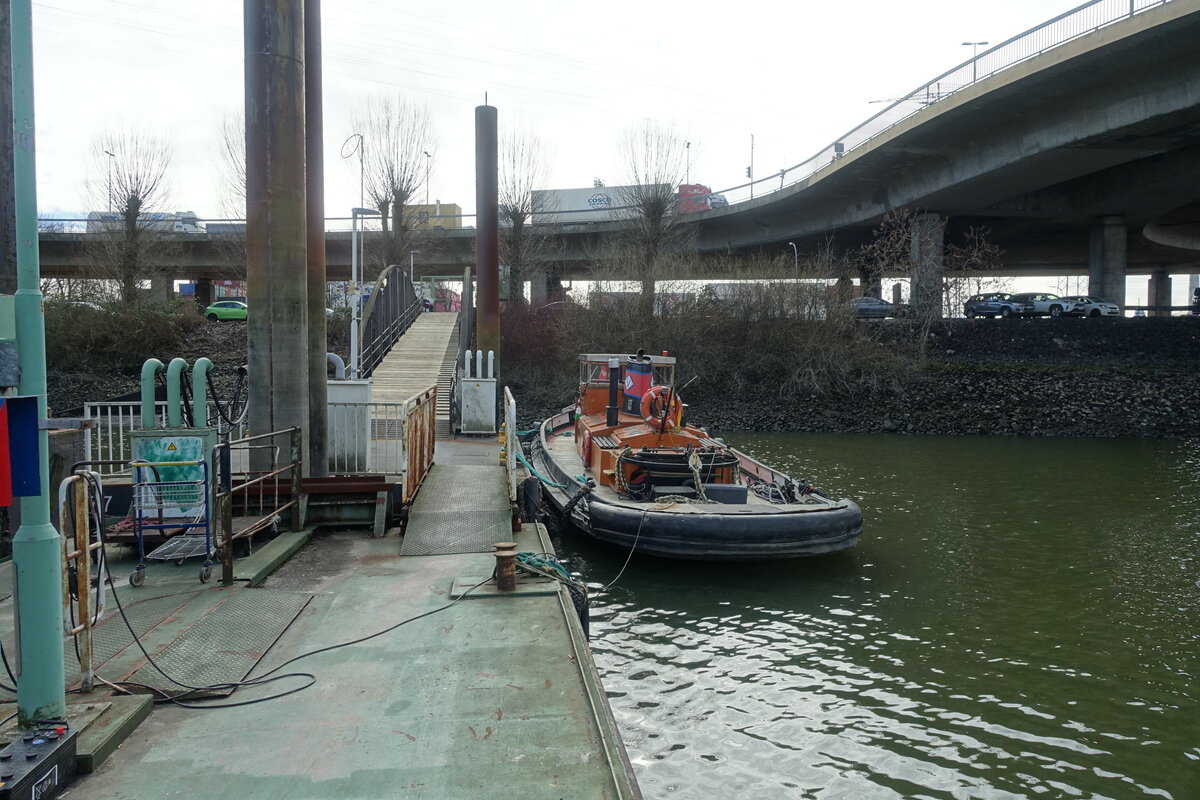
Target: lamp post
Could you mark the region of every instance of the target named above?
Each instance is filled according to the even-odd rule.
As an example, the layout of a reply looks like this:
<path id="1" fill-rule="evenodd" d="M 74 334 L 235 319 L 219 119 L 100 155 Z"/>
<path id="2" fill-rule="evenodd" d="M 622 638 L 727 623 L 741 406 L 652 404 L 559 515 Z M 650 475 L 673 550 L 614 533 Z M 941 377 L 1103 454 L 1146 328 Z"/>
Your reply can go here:
<path id="1" fill-rule="evenodd" d="M 358 220 L 360 216 L 377 216 L 381 213 L 377 209 L 357 208 L 352 208 L 351 265 L 351 294 L 352 302 L 350 356 L 351 364 L 351 377 L 356 380 L 360 378 L 360 360 L 359 331 L 361 316 L 361 270 L 358 235 Z"/>
<path id="2" fill-rule="evenodd" d="M 792 248 L 794 257 L 794 272 L 798 280 L 798 251 L 797 247 L 794 242 L 788 242 L 788 245 Z"/>
<path id="3" fill-rule="evenodd" d="M 973 61 L 972 65 L 973 69 L 973 76 L 972 83 L 976 82 L 977 78 L 977 62 L 976 60 L 979 46 L 985 46 L 990 42 L 984 41 L 980 41 L 976 42 L 962 42 L 963 46 L 973 46 Z"/>
<path id="4" fill-rule="evenodd" d="M 429 184 L 430 174 L 431 154 L 427 151 L 422 151 L 426 157 L 426 174 L 425 178 L 426 190 L 425 204 L 426 208 L 426 213 L 428 216 L 429 208 L 429 201 L 430 189 Z"/>
<path id="5" fill-rule="evenodd" d="M 103 152 L 109 157 L 108 166 L 108 184 L 107 188 L 108 200 L 108 210 L 111 214 L 114 210 L 113 205 L 113 167 L 115 155 L 112 151 L 104 150 Z"/>
<path id="6" fill-rule="evenodd" d="M 685 182 L 690 185 L 690 141 L 687 141 L 685 145 L 686 155 Z"/>
<path id="7" fill-rule="evenodd" d="M 410 283 L 415 283 L 415 255 L 420 253 L 420 250 L 410 250 L 410 262 L 409 279 Z"/>

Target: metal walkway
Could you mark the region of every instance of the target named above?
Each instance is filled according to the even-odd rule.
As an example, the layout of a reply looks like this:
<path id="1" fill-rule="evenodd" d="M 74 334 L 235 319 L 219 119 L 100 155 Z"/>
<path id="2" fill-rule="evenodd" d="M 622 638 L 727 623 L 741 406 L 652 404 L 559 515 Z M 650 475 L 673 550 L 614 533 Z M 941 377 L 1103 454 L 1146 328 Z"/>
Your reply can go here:
<path id="1" fill-rule="evenodd" d="M 511 510 L 503 466 L 452 465 L 438 463 L 431 468 L 410 511 L 400 555 L 432 555 L 491 552 L 493 543 L 511 540 Z"/>
<path id="2" fill-rule="evenodd" d="M 372 401 L 382 403 L 399 403 L 439 382 L 445 356 L 457 328 L 458 312 L 424 312 L 418 317 L 372 373 Z"/>

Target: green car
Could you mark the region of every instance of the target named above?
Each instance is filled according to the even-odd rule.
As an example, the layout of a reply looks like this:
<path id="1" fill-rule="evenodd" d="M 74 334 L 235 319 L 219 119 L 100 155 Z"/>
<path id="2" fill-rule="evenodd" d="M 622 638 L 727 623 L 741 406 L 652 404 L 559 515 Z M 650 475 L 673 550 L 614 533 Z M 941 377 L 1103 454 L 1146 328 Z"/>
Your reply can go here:
<path id="1" fill-rule="evenodd" d="M 232 320 L 247 320 L 248 308 L 245 302 L 226 300 L 222 300 L 209 305 L 205 310 L 204 315 L 209 321 Z"/>

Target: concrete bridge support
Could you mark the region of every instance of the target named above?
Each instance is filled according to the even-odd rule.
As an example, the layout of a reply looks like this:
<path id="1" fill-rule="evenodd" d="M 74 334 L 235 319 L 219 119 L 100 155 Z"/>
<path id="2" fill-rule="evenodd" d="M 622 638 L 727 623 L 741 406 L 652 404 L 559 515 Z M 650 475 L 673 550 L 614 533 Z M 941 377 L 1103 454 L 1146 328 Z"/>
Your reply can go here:
<path id="1" fill-rule="evenodd" d="M 1170 274 L 1165 270 L 1158 270 L 1153 273 L 1149 279 L 1148 294 L 1148 305 L 1155 306 L 1171 306 L 1171 292 L 1172 284 Z M 1149 316 L 1158 316 L 1167 317 L 1171 316 L 1171 311 L 1150 311 Z"/>
<path id="2" fill-rule="evenodd" d="M 1121 306 L 1125 305 L 1125 284 L 1127 265 L 1127 228 L 1122 217 L 1109 216 L 1101 219 L 1091 228 L 1089 246 L 1089 295 L 1111 300 Z"/>
<path id="3" fill-rule="evenodd" d="M 911 303 L 918 314 L 927 314 L 933 318 L 942 318 L 942 291 L 944 258 L 945 218 L 933 213 L 915 216 L 910 229 L 910 263 Z"/>

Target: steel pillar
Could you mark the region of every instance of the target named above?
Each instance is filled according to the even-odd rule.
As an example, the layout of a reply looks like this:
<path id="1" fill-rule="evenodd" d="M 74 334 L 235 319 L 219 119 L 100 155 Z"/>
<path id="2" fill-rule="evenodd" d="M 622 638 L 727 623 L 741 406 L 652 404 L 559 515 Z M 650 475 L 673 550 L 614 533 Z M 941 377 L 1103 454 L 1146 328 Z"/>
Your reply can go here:
<path id="1" fill-rule="evenodd" d="M 17 702 L 18 724 L 25 729 L 35 727 L 38 721 L 66 719 L 62 618 L 62 540 L 51 522 L 47 430 L 37 431 L 40 495 L 20 498 L 21 524 L 13 540 L 15 613 L 18 645 Z M 14 179 L 17 286 L 15 307 L 20 373 L 19 394 L 37 397 L 39 420 L 47 418 L 47 393 L 44 326 L 38 244 L 31 1 L 13 0 L 10 5 L 14 142 Z"/>
<path id="2" fill-rule="evenodd" d="M 910 282 L 911 303 L 917 314 L 937 319 L 942 317 L 942 284 L 943 278 L 945 219 L 936 213 L 919 214 L 913 219 L 910 229 L 910 259 L 911 263 Z"/>
<path id="3" fill-rule="evenodd" d="M 310 476 L 324 476 L 328 474 L 326 438 L 327 434 L 327 322 L 325 314 L 327 292 L 323 170 L 322 73 L 320 0 L 305 0 L 304 15 L 306 184 L 307 222 L 308 373 L 308 425 L 306 431 L 307 457 L 303 460 Z"/>
<path id="4" fill-rule="evenodd" d="M 17 272 L 14 181 L 13 127 L 10 123 L 13 119 L 12 53 L 10 3 L 0 3 L 0 118 L 6 121 L 0 127 L 0 293 L 14 294 L 17 288 Z"/>
<path id="5" fill-rule="evenodd" d="M 1101 219 L 1091 228 L 1089 242 L 1089 295 L 1111 300 L 1124 308 L 1126 295 L 1125 286 L 1127 263 L 1127 229 L 1122 217 L 1110 216 Z"/>
<path id="6" fill-rule="evenodd" d="M 477 349 L 484 352 L 493 351 L 499 356 L 501 336 L 499 310 L 499 281 L 497 111 L 494 106 L 476 106 L 476 275 L 478 291 L 475 320 Z"/>
<path id="7" fill-rule="evenodd" d="M 308 431 L 309 396 L 307 247 L 306 231 L 304 0 L 245 0 L 245 95 L 247 190 L 247 300 L 248 304 L 249 426 L 254 435 L 296 426 Z"/>

